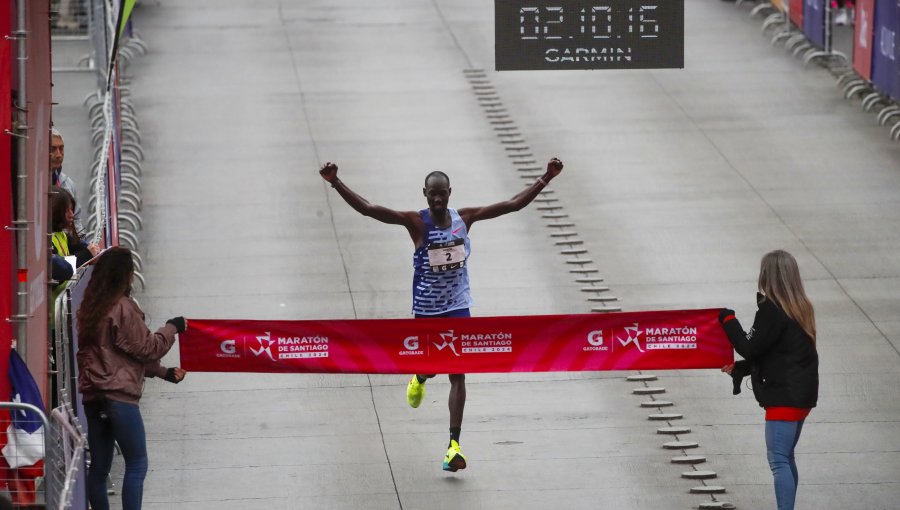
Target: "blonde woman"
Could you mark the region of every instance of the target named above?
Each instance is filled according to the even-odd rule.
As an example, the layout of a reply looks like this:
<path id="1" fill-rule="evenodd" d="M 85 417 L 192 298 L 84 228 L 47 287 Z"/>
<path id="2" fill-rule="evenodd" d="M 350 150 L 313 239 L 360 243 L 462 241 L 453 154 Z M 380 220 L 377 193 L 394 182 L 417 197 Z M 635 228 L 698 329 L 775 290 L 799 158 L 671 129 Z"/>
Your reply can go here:
<path id="1" fill-rule="evenodd" d="M 752 328 L 746 333 L 730 308 L 721 310 L 719 319 L 733 347 L 744 359 L 721 369 L 734 377 L 734 394 L 740 392 L 740 380 L 750 374 L 755 398 L 766 411 L 765 437 L 768 461 L 773 474 L 777 508 L 781 510 L 794 509 L 798 480 L 798 474 L 794 453 L 805 419 L 817 402 L 818 386 L 818 357 L 815 344 L 816 332 L 813 306 L 805 293 L 795 258 L 785 251 L 777 250 L 767 254 L 762 258 L 758 284 L 757 304 L 758 308 Z"/>

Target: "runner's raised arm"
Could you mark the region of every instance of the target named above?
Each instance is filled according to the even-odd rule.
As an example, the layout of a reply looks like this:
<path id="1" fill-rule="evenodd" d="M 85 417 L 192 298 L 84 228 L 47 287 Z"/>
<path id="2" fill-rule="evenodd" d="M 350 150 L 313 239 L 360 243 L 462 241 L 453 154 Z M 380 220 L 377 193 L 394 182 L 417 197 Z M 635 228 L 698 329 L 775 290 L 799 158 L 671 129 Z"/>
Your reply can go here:
<path id="1" fill-rule="evenodd" d="M 549 160 L 545 174 L 539 178 L 529 187 L 516 194 L 511 199 L 486 206 L 463 208 L 459 209 L 459 213 L 468 227 L 477 221 L 495 218 L 499 216 L 520 210 L 530 204 L 550 181 L 561 173 L 564 165 L 559 159 L 554 157 Z"/>
<path id="2" fill-rule="evenodd" d="M 352 190 L 337 177 L 338 165 L 327 161 L 318 172 L 324 178 L 352 208 L 361 214 L 388 224 L 403 225 L 410 231 L 411 235 L 419 230 L 418 226 L 420 222 L 418 213 L 413 211 L 398 211 L 382 206 L 371 203 Z"/>

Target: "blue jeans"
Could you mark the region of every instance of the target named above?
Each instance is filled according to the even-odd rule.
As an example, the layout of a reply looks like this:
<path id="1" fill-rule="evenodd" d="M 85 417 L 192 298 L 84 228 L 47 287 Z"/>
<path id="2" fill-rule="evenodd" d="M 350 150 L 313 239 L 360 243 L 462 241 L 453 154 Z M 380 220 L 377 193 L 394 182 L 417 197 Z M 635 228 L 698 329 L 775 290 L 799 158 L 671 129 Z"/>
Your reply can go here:
<path id="1" fill-rule="evenodd" d="M 777 506 L 777 510 L 794 510 L 797 488 L 799 479 L 794 454 L 795 447 L 800 437 L 804 421 L 776 421 L 766 421 L 765 432 L 765 437 L 767 449 L 767 459 L 774 478 L 774 484 Z"/>
<path id="2" fill-rule="evenodd" d="M 142 503 L 143 484 L 148 468 L 145 429 L 138 405 L 109 400 L 104 401 L 85 402 L 84 406 L 88 424 L 88 441 L 91 461 L 88 477 L 88 496 L 92 510 L 109 510 L 106 481 L 111 469 L 114 451 L 114 442 L 119 444 L 125 463 L 125 472 L 122 487 L 122 510 L 140 510 Z"/>

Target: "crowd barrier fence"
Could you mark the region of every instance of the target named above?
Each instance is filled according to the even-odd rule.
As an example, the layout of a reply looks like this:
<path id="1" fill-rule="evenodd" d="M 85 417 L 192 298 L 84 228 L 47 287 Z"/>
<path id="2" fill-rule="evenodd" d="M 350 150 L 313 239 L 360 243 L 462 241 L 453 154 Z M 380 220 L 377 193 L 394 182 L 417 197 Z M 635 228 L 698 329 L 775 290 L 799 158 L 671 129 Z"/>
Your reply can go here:
<path id="1" fill-rule="evenodd" d="M 48 417 L 41 409 L 30 404 L 15 402 L 0 402 L 0 409 L 23 414 L 25 422 L 31 422 L 38 427 L 31 442 L 27 443 L 8 442 L 2 453 L 13 468 L 9 470 L 9 478 L 3 481 L 9 488 L 10 499 L 18 506 L 41 506 L 55 510 L 73 510 L 86 508 L 86 501 L 79 504 L 78 476 L 84 472 L 83 464 L 86 441 L 78 422 L 74 417 L 69 406 L 64 404 L 53 409 Z M 35 464 L 33 458 L 43 451 L 43 460 Z"/>
<path id="2" fill-rule="evenodd" d="M 831 0 L 773 0 L 757 4 L 751 11 L 752 16 L 764 16 L 762 30 L 764 34 L 772 31 L 771 44 L 783 43 L 786 50 L 803 59 L 805 66 L 814 61 L 820 62 L 836 76 L 838 85 L 847 99 L 858 97 L 865 111 L 873 111 L 878 107 L 876 119 L 881 125 L 890 126 L 890 137 L 900 141 L 900 47 L 897 43 L 897 35 L 900 30 L 900 0 L 857 0 L 853 39 L 853 51 L 850 58 L 833 49 L 833 28 Z M 736 5 L 741 5 L 744 0 L 737 0 Z"/>
<path id="3" fill-rule="evenodd" d="M 133 250 L 137 270 L 136 279 L 144 285 L 138 235 L 141 228 L 141 180 L 143 155 L 140 130 L 135 110 L 129 99 L 127 69 L 136 58 L 146 52 L 146 47 L 131 27 L 120 29 L 122 0 L 54 0 L 36 11 L 47 28 L 46 49 L 36 43 L 31 50 L 37 53 L 27 62 L 34 62 L 45 56 L 49 59 L 51 37 L 79 38 L 89 42 L 90 52 L 81 62 L 89 62 L 84 68 L 95 73 L 98 91 L 89 95 L 84 102 L 88 110 L 94 148 L 89 203 L 90 217 L 85 221 L 89 234 L 85 237 L 103 247 L 124 245 Z M 90 267 L 79 269 L 77 277 L 58 297 L 55 303 L 51 341 L 44 355 L 26 361 L 39 383 L 46 384 L 49 375 L 51 388 L 46 397 L 47 403 L 38 407 L 12 402 L 0 403 L 2 412 L 35 411 L 43 424 L 43 461 L 25 465 L 31 469 L 26 476 L 21 469 L 9 471 L 17 480 L 7 480 L 11 496 L 23 505 L 40 505 L 53 510 L 63 509 L 82 510 L 87 508 L 86 489 L 87 458 L 83 411 L 77 391 L 77 337 L 72 326 L 73 311 L 78 307 L 91 271 Z M 43 182 L 26 196 L 45 196 L 48 186 Z M 47 6 L 57 13 L 47 22 Z M 23 2 L 19 4 L 19 20 L 25 19 L 21 6 L 30 4 Z M 43 251 L 48 249 L 48 244 L 35 248 Z M 46 315 L 42 332 L 47 333 Z M 49 413 L 42 412 L 39 407 L 51 409 Z M 36 42 L 44 41 L 35 32 Z M 21 44 L 20 53 L 28 53 Z M 20 154 L 38 152 L 22 150 Z M 45 169 L 40 175 L 50 175 Z"/>

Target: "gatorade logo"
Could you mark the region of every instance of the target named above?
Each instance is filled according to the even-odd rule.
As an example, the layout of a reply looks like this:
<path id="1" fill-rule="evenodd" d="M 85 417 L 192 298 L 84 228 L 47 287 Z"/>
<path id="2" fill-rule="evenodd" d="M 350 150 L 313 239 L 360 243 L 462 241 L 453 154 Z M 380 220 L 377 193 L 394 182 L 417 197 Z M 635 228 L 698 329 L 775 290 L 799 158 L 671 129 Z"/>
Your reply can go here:
<path id="1" fill-rule="evenodd" d="M 583 347 L 583 351 L 608 351 L 608 347 L 604 345 L 603 330 L 595 330 L 588 333 L 587 338 L 587 342 L 589 345 Z"/>
<path id="2" fill-rule="evenodd" d="M 232 339 L 228 339 L 221 342 L 220 347 L 220 352 L 216 353 L 216 357 L 221 358 L 240 358 L 240 356 L 237 352 L 236 345 L 236 341 Z"/>
<path id="3" fill-rule="evenodd" d="M 403 356 L 418 355 L 423 355 L 425 351 L 420 349 L 420 342 L 418 336 L 408 336 L 403 341 L 404 350 L 399 351 L 399 355 Z"/>

